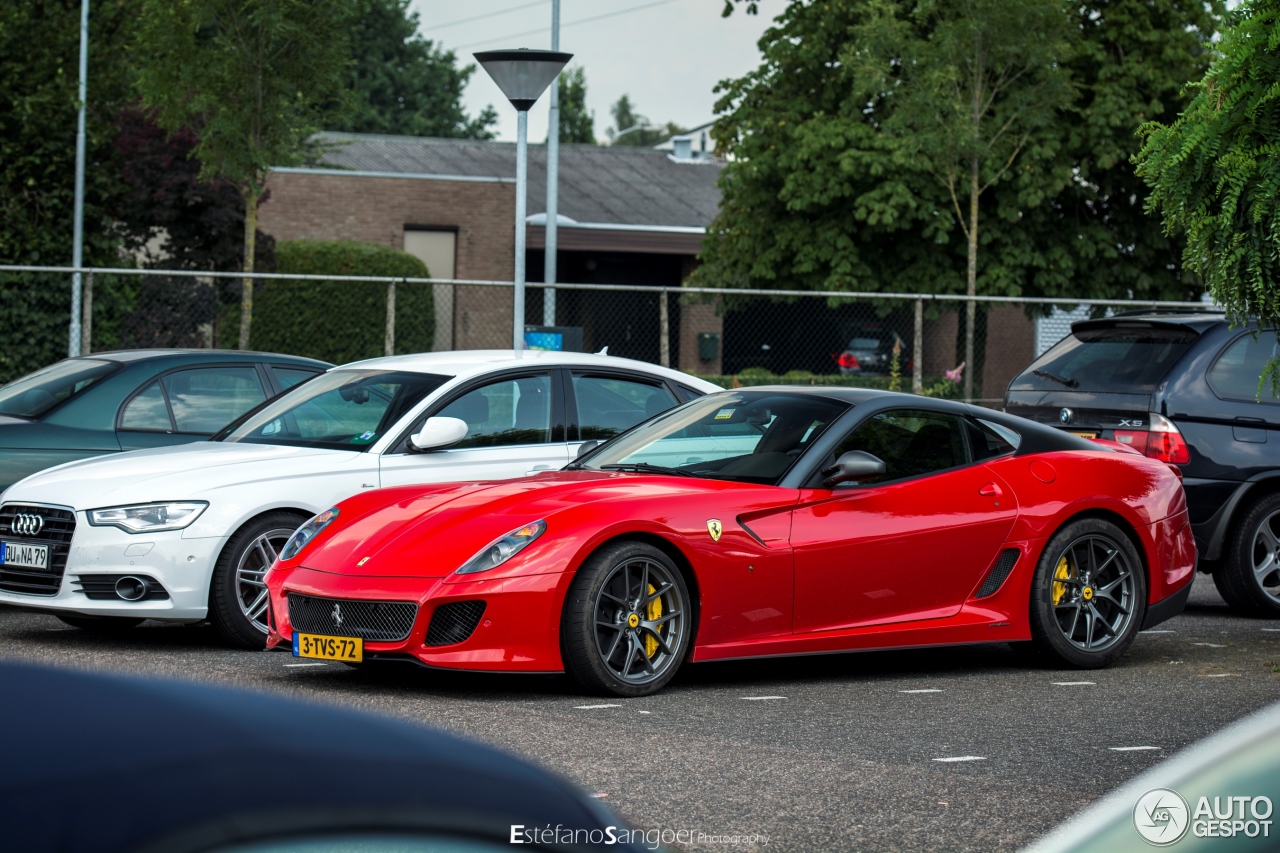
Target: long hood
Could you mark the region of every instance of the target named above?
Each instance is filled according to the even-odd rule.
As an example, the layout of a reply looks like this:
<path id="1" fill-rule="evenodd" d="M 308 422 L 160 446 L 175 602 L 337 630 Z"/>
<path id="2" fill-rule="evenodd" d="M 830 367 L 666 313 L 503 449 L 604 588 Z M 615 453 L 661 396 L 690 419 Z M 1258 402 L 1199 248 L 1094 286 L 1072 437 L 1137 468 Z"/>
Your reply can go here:
<path id="1" fill-rule="evenodd" d="M 675 497 L 707 491 L 706 481 L 639 475 L 618 475 L 587 472 L 559 472 L 520 480 L 463 483 L 391 489 L 357 495 L 339 504 L 341 522 L 301 553 L 295 562 L 316 570 L 350 575 L 438 577 L 448 575 L 494 540 L 530 522 L 545 518 L 550 526 L 546 536 L 557 536 L 556 515 L 584 504 L 623 498 L 658 504 Z"/>
<path id="2" fill-rule="evenodd" d="M 200 442 L 193 444 L 126 452 L 72 462 L 36 473 L 12 486 L 3 496 L 7 502 L 21 501 L 73 506 L 78 510 L 140 502 L 207 499 L 217 496 L 219 490 L 286 478 L 302 478 L 323 474 L 359 458 L 360 452 L 240 443 Z"/>

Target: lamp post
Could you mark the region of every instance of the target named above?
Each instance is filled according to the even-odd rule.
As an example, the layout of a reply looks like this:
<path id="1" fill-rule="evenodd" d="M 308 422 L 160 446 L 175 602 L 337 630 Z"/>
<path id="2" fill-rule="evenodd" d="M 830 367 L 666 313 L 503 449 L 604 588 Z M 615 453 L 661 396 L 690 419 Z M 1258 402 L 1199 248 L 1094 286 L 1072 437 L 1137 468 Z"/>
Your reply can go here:
<path id="1" fill-rule="evenodd" d="M 475 52 L 474 57 L 494 81 L 518 112 L 515 223 L 515 283 L 513 319 L 513 350 L 524 349 L 525 301 L 525 266 L 527 179 L 527 121 L 528 111 L 572 57 L 572 54 L 555 51 L 522 49 Z"/>

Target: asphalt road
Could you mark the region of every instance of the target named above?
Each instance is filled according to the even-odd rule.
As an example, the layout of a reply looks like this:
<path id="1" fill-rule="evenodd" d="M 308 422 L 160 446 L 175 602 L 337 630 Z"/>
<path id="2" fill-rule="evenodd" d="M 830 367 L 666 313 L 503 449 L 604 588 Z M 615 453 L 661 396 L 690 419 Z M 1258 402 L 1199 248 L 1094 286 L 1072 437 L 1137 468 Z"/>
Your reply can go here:
<path id="1" fill-rule="evenodd" d="M 1126 657 L 1106 671 L 1086 672 L 1029 668 L 1002 645 L 690 666 L 658 696 L 633 701 L 581 696 L 564 677 L 442 675 L 407 666 L 374 675 L 336 664 L 303 664 L 284 653 L 237 652 L 220 647 L 209 629 L 146 623 L 122 639 L 107 639 L 65 626 L 52 617 L 0 608 L 0 656 L 77 667 L 220 682 L 365 709 L 434 725 L 503 747 L 569 777 L 640 828 L 682 830 L 722 836 L 763 835 L 768 844 L 705 843 L 690 849 L 837 850 L 1011 850 L 1031 840 L 1099 796 L 1181 748 L 1280 697 L 1280 623 L 1238 618 L 1229 613 L 1208 579 L 1200 576 L 1185 614 L 1139 637 Z"/>

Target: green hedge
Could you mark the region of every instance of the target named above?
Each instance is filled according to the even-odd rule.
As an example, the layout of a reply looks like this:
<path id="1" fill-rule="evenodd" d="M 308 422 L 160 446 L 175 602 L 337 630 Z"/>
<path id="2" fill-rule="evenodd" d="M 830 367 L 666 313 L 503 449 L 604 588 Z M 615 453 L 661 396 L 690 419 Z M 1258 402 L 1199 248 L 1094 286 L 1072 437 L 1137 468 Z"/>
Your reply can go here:
<path id="1" fill-rule="evenodd" d="M 252 349 L 313 357 L 338 364 L 384 355 L 385 343 L 387 284 L 382 283 L 264 280 L 255 287 L 251 337 Z M 367 275 L 424 278 L 430 275 L 424 263 L 413 255 L 390 247 L 362 242 L 297 240 L 276 243 L 277 273 L 336 275 Z M 431 351 L 435 324 L 432 284 L 401 284 L 396 287 L 395 353 L 400 354 Z"/>
<path id="2" fill-rule="evenodd" d="M 761 368 L 748 368 L 735 375 L 697 375 L 702 379 L 724 388 L 747 387 L 767 385 L 792 385 L 868 388 L 889 390 L 890 378 L 886 375 L 820 375 L 798 370 L 779 375 L 773 374 Z M 924 377 L 923 384 L 926 396 L 957 398 L 961 397 L 961 386 L 942 377 Z M 901 391 L 910 392 L 912 378 L 908 375 L 901 378 Z"/>

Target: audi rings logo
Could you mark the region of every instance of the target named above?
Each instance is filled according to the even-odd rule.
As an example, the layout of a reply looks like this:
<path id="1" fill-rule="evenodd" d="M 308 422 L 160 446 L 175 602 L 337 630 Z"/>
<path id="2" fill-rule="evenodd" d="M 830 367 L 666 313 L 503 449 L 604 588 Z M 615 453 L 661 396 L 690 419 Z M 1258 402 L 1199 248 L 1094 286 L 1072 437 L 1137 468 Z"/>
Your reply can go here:
<path id="1" fill-rule="evenodd" d="M 1154 789 L 1143 795 L 1135 806 L 1133 814 L 1134 826 L 1141 837 L 1146 841 L 1156 846 L 1168 846 L 1178 841 L 1186 834 L 1189 824 L 1189 809 L 1187 803 L 1179 793 L 1169 789 Z"/>
<path id="2" fill-rule="evenodd" d="M 45 522 L 43 516 L 36 514 L 28 514 L 20 513 L 16 514 L 10 526 L 11 532 L 19 535 L 28 536 L 36 536 L 42 531 Z"/>

